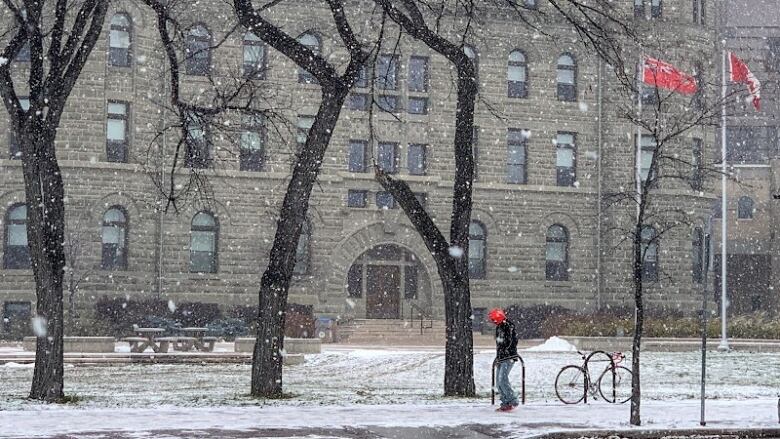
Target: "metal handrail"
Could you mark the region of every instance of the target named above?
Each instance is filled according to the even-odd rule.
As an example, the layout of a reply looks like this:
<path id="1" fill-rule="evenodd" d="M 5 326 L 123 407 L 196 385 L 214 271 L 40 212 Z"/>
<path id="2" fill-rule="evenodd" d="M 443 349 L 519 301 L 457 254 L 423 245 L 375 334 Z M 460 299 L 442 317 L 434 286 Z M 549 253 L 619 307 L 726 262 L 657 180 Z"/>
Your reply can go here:
<path id="1" fill-rule="evenodd" d="M 517 355 L 498 360 L 500 359 L 496 358 L 493 363 L 492 372 L 491 400 L 491 405 L 495 405 L 496 371 L 498 364 L 502 362 L 516 359 L 520 361 L 521 367 L 521 402 L 524 406 L 526 402 L 526 370 L 524 361 L 521 356 Z"/>
<path id="2" fill-rule="evenodd" d="M 415 320 L 414 311 L 417 310 L 420 321 L 420 335 L 424 335 L 424 329 L 433 329 L 433 317 L 427 314 L 421 307 L 414 303 L 409 302 L 410 308 L 410 316 L 409 321 L 413 324 Z M 424 326 L 424 321 L 427 317 L 430 321 L 430 326 Z"/>

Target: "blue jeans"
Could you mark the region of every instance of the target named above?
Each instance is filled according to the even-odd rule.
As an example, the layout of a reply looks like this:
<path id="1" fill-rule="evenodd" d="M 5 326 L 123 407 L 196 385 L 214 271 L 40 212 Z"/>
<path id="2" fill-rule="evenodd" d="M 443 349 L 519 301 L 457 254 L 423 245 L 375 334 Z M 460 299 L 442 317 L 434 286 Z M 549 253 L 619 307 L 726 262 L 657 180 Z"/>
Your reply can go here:
<path id="1" fill-rule="evenodd" d="M 511 360 L 507 360 L 499 363 L 497 369 L 497 388 L 500 396 L 501 406 L 517 406 L 519 403 L 516 393 L 512 389 L 509 378 L 509 374 L 513 367 L 515 362 Z"/>

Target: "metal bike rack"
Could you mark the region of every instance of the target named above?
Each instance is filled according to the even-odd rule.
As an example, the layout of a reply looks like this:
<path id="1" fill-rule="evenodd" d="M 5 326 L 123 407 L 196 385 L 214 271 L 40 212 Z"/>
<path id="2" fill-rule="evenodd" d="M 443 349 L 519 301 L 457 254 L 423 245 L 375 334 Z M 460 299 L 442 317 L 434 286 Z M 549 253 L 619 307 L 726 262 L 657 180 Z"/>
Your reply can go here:
<path id="1" fill-rule="evenodd" d="M 526 398 L 526 372 L 525 365 L 524 361 L 521 356 L 517 355 L 517 356 L 508 357 L 499 361 L 497 357 L 493 362 L 492 369 L 491 394 L 491 405 L 495 405 L 495 398 L 496 390 L 495 392 L 496 380 L 496 371 L 497 367 L 500 362 L 518 359 L 521 365 L 521 403 L 525 406 Z"/>

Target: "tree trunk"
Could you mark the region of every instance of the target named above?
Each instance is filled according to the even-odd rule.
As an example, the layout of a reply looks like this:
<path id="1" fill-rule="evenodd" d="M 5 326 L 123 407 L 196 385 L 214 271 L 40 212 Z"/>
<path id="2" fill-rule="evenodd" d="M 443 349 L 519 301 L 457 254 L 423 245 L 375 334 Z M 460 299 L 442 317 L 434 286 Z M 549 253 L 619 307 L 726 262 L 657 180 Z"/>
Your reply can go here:
<path id="1" fill-rule="evenodd" d="M 267 268 L 261 280 L 257 326 L 257 335 L 253 356 L 251 394 L 256 397 L 279 398 L 283 395 L 282 377 L 284 329 L 289 287 L 296 261 L 296 251 L 302 227 L 306 219 L 310 196 L 320 170 L 324 155 L 349 90 L 347 86 L 328 84 L 322 84 L 322 100 L 306 142 L 299 154 L 285 196 L 281 210 Z"/>
<path id="2" fill-rule="evenodd" d="M 450 273 L 449 282 L 443 282 L 445 302 L 446 328 L 445 363 L 445 373 L 444 392 L 445 396 L 456 396 L 471 397 L 475 396 L 475 386 L 473 376 L 473 349 L 472 316 L 468 276 L 464 277 L 454 273 Z"/>
<path id="3" fill-rule="evenodd" d="M 28 243 L 36 288 L 36 319 L 42 319 L 35 324 L 37 340 L 36 358 L 30 398 L 50 402 L 63 400 L 63 282 L 65 259 L 63 244 L 65 215 L 64 204 L 64 189 L 61 173 L 55 156 L 54 133 L 40 133 L 35 138 L 20 136 L 27 145 L 23 145 L 23 169 L 27 210 Z M 45 333 L 40 332 L 44 327 Z"/>
<path id="4" fill-rule="evenodd" d="M 640 371 L 640 363 L 641 341 L 643 330 L 644 317 L 643 302 L 643 264 L 641 227 L 641 221 L 638 221 L 638 225 L 635 230 L 633 250 L 634 254 L 634 268 L 633 266 L 634 277 L 635 321 L 632 348 L 632 386 L 630 416 L 630 423 L 637 426 L 641 425 L 640 406 L 641 402 Z"/>

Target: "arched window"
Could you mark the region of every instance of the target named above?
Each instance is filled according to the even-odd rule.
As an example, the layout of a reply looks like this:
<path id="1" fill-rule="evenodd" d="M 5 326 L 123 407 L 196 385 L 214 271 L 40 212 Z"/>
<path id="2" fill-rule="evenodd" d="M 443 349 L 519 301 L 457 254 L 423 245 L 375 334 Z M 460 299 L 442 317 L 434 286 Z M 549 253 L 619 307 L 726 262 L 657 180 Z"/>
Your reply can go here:
<path id="1" fill-rule="evenodd" d="M 469 246 L 468 263 L 469 275 L 471 279 L 484 279 L 486 276 L 486 229 L 484 225 L 477 221 L 471 221 L 469 228 Z"/>
<path id="2" fill-rule="evenodd" d="M 508 86 L 508 97 L 517 98 L 524 98 L 528 96 L 527 75 L 527 62 L 525 54 L 519 50 L 514 50 L 509 54 L 508 63 L 508 72 L 507 76 Z"/>
<path id="3" fill-rule="evenodd" d="M 560 101 L 576 101 L 577 95 L 576 79 L 577 71 L 575 58 L 568 54 L 563 54 L 558 58 L 557 65 L 557 96 Z"/>
<path id="4" fill-rule="evenodd" d="M 265 79 L 266 63 L 266 50 L 265 45 L 260 38 L 251 32 L 247 32 L 244 37 L 243 42 L 243 73 L 246 78 L 261 79 Z"/>
<path id="5" fill-rule="evenodd" d="M 321 53 L 321 41 L 319 37 L 313 33 L 307 32 L 298 37 L 298 42 L 305 46 L 315 54 L 318 55 Z M 298 70 L 298 79 L 299 83 L 317 83 L 316 78 L 311 73 L 304 69 L 300 68 Z"/>
<path id="6" fill-rule="evenodd" d="M 556 281 L 564 281 L 569 280 L 568 254 L 569 240 L 569 235 L 567 230 L 563 225 L 556 224 L 549 227 L 546 234 L 546 267 L 545 272 L 547 280 Z"/>
<path id="7" fill-rule="evenodd" d="M 197 24 L 190 29 L 186 38 L 186 73 L 189 75 L 195 75 L 204 76 L 209 74 L 211 63 L 211 54 L 212 36 L 208 28 L 201 24 Z"/>
<path id="8" fill-rule="evenodd" d="M 641 236 L 641 241 L 642 245 L 641 251 L 643 259 L 643 272 L 642 279 L 645 281 L 658 281 L 658 238 L 656 229 L 650 226 L 646 226 L 642 229 Z"/>
<path id="9" fill-rule="evenodd" d="M 294 273 L 300 275 L 309 274 L 310 270 L 311 252 L 311 227 L 309 221 L 305 220 L 302 226 L 301 232 L 296 250 L 296 261 L 294 269 Z"/>
<path id="10" fill-rule="evenodd" d="M 753 219 L 754 213 L 754 202 L 751 197 L 745 196 L 741 196 L 738 201 L 738 219 Z"/>
<path id="11" fill-rule="evenodd" d="M 10 207 L 7 213 L 5 224 L 5 244 L 3 266 L 6 269 L 29 269 L 31 266 L 27 235 L 27 207 L 23 204 L 17 204 Z"/>
<path id="12" fill-rule="evenodd" d="M 127 217 L 123 209 L 118 206 L 114 206 L 104 213 L 102 227 L 102 247 L 101 268 L 105 270 L 127 270 Z"/>
<path id="13" fill-rule="evenodd" d="M 124 13 L 118 13 L 111 18 L 109 40 L 109 62 L 112 66 L 125 67 L 129 67 L 131 63 L 132 24 L 130 17 Z"/>
<path id="14" fill-rule="evenodd" d="M 703 283 L 703 274 L 706 270 L 704 257 L 705 253 L 705 243 L 704 234 L 700 226 L 693 229 L 692 242 L 692 278 L 694 283 L 699 284 Z"/>
<path id="15" fill-rule="evenodd" d="M 217 273 L 219 225 L 215 217 L 210 212 L 199 212 L 193 217 L 191 225 L 190 262 L 190 272 L 194 272 Z"/>
<path id="16" fill-rule="evenodd" d="M 474 47 L 470 45 L 464 45 L 463 50 L 467 57 L 472 60 L 474 64 L 475 72 L 475 79 L 479 79 L 479 60 L 478 53 Z"/>

